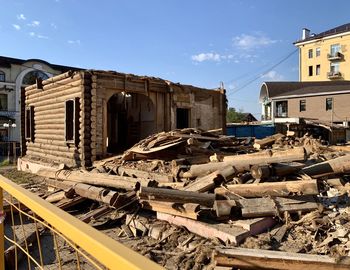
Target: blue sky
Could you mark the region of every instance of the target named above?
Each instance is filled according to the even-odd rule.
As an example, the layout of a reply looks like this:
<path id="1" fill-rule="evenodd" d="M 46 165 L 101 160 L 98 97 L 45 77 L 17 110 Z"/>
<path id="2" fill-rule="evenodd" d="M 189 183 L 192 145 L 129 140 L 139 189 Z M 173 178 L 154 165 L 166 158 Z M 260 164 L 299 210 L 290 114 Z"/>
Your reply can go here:
<path id="1" fill-rule="evenodd" d="M 115 70 L 122 72 L 159 77 L 177 82 L 210 88 L 218 87 L 221 81 L 225 83 L 229 106 L 251 112 L 259 117 L 260 109 L 258 97 L 262 81 L 281 80 L 298 80 L 298 55 L 297 51 L 275 68 L 274 65 L 296 50 L 292 43 L 300 38 L 303 26 L 309 28 L 313 34 L 350 22 L 350 1 L 338 0 L 334 9 L 334 2 L 318 0 L 301 1 L 261 0 L 252 1 L 166 0 L 128 1 L 56 0 L 0 0 L 1 11 L 0 22 L 0 55 L 26 59 L 37 58 L 45 60 L 51 63 L 96 69 Z"/>

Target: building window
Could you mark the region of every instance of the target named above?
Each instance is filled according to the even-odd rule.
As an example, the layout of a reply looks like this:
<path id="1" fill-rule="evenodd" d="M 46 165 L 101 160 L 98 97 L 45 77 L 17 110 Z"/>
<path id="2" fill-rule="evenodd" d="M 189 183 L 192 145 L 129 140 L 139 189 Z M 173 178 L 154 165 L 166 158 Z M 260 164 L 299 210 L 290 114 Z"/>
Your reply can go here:
<path id="1" fill-rule="evenodd" d="M 41 71 L 35 70 L 34 70 L 25 75 L 22 82 L 24 86 L 25 85 L 31 85 L 36 83 L 36 79 L 38 78 L 42 80 L 45 80 L 49 78 L 48 75 Z"/>
<path id="2" fill-rule="evenodd" d="M 309 49 L 308 52 L 308 58 L 313 58 L 313 49 Z"/>
<path id="3" fill-rule="evenodd" d="M 0 94 L 0 111 L 7 111 L 8 109 L 8 101 L 7 94 Z"/>
<path id="4" fill-rule="evenodd" d="M 319 48 L 320 47 L 316 48 L 316 57 L 319 57 L 321 53 L 321 49 Z"/>
<path id="5" fill-rule="evenodd" d="M 316 72 L 315 70 L 316 75 L 320 75 L 320 65 L 316 65 Z"/>
<path id="6" fill-rule="evenodd" d="M 281 117 L 288 117 L 288 102 L 286 101 L 278 101 L 280 102 L 276 102 L 276 117 L 280 118 Z"/>
<path id="7" fill-rule="evenodd" d="M 25 133 L 26 139 L 32 142 L 34 142 L 35 125 L 34 112 L 34 106 L 30 106 L 30 107 L 26 109 L 25 120 Z"/>
<path id="8" fill-rule="evenodd" d="M 337 53 L 340 52 L 340 44 L 333 44 L 332 46 L 331 44 L 330 52 L 330 56 L 333 57 L 337 56 Z"/>
<path id="9" fill-rule="evenodd" d="M 80 102 L 79 98 L 74 99 L 76 100 L 67 100 L 65 103 L 65 139 L 67 143 L 73 143 L 77 146 L 78 146 L 80 141 L 79 134 L 79 127 L 80 123 L 79 120 L 80 106 Z"/>
<path id="10" fill-rule="evenodd" d="M 309 66 L 308 71 L 309 76 L 313 76 L 313 66 Z"/>
<path id="11" fill-rule="evenodd" d="M 335 74 L 339 72 L 339 62 L 332 62 L 330 65 L 330 70 L 331 74 Z"/>
<path id="12" fill-rule="evenodd" d="M 299 105 L 300 112 L 305 111 L 306 111 L 306 100 L 300 100 Z"/>
<path id="13" fill-rule="evenodd" d="M 333 98 L 326 98 L 326 111 L 332 110 L 333 106 Z"/>
<path id="14" fill-rule="evenodd" d="M 0 82 L 5 82 L 5 73 L 2 71 L 0 71 Z"/>

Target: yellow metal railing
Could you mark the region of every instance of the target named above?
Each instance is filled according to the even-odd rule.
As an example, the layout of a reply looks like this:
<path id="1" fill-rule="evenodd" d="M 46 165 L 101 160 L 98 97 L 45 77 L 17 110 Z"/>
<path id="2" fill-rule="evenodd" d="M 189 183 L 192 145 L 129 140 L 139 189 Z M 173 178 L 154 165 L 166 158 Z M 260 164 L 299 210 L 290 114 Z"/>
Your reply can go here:
<path id="1" fill-rule="evenodd" d="M 99 231 L 86 224 L 62 210 L 0 175 L 0 270 L 5 269 L 5 256 L 7 265 L 6 269 L 105 269 L 149 269 L 154 270 L 163 269 L 162 267 L 121 244 Z M 54 257 L 50 262 L 49 268 L 46 261 L 49 256 Z M 50 241 L 42 241 L 46 238 L 50 237 Z M 3 207 L 5 203 L 6 217 Z M 9 246 L 5 251 L 5 243 Z M 19 262 L 20 257 L 26 258 Z"/>

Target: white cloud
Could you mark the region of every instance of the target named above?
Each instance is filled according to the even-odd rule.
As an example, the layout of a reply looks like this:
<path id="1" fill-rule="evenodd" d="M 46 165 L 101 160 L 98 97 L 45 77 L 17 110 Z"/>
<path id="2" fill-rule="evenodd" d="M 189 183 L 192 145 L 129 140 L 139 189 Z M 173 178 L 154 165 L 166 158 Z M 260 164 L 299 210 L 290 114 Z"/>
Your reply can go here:
<path id="1" fill-rule="evenodd" d="M 27 25 L 31 27 L 38 27 L 40 25 L 40 21 L 35 20 L 33 21 L 31 22 L 33 23 L 27 24 Z"/>
<path id="2" fill-rule="evenodd" d="M 284 79 L 284 76 L 278 73 L 274 70 L 272 70 L 262 76 L 262 78 L 267 79 L 273 81 L 280 81 Z"/>
<path id="3" fill-rule="evenodd" d="M 57 25 L 55 23 L 51 23 L 50 25 L 53 29 L 57 29 Z"/>
<path id="4" fill-rule="evenodd" d="M 20 26 L 16 24 L 12 24 L 12 25 L 16 30 L 20 30 L 22 28 Z"/>
<path id="5" fill-rule="evenodd" d="M 259 33 L 260 34 L 252 35 L 242 34 L 233 38 L 233 45 L 237 48 L 244 50 L 250 50 L 261 47 L 264 47 L 268 46 L 277 42 L 277 40 L 273 40 L 268 37 L 264 35 Z"/>
<path id="6" fill-rule="evenodd" d="M 26 16 L 25 18 L 24 14 L 19 14 L 18 16 L 17 14 L 17 19 L 20 20 L 26 20 Z"/>
<path id="7" fill-rule="evenodd" d="M 49 37 L 47 36 L 43 36 L 45 35 L 38 34 L 34 32 L 29 32 L 29 34 L 31 37 L 35 37 L 41 39 L 49 39 Z"/>
<path id="8" fill-rule="evenodd" d="M 81 43 L 81 41 L 79 40 L 68 40 L 67 43 L 70 44 L 75 44 L 80 45 Z"/>
<path id="9" fill-rule="evenodd" d="M 199 53 L 201 54 L 193 55 L 191 58 L 192 60 L 196 62 L 211 61 L 219 62 L 221 59 L 222 58 L 220 54 L 216 53 Z"/>

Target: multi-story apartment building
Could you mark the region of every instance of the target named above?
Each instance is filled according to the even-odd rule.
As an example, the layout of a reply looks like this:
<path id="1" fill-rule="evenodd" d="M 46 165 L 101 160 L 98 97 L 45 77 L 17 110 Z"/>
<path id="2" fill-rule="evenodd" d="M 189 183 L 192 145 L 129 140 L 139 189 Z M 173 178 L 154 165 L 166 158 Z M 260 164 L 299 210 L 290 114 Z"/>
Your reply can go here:
<path id="1" fill-rule="evenodd" d="M 24 87 L 36 83 L 36 78 L 46 79 L 55 75 L 57 75 L 72 69 L 76 71 L 76 68 L 51 64 L 45 61 L 37 59 L 30 59 L 26 60 L 0 56 L 0 140 L 20 141 L 21 128 L 24 128 L 24 123 L 21 123 L 21 107 L 24 106 L 24 95 L 23 91 Z"/>
<path id="2" fill-rule="evenodd" d="M 278 123 L 289 126 L 295 124 L 303 131 L 310 130 L 310 127 L 305 127 L 305 123 L 313 123 L 310 125 L 321 127 L 327 130 L 327 135 L 323 138 L 328 138 L 330 142 L 337 142 L 346 140 L 350 141 L 350 112 L 349 108 L 350 100 L 350 23 L 348 23 L 318 34 L 310 34 L 310 30 L 303 28 L 302 39 L 294 43 L 299 49 L 299 81 L 295 82 L 264 82 L 261 88 L 260 95 L 260 101 L 262 105 L 262 118 L 263 122 L 273 124 Z M 335 134 L 341 134 L 341 136 L 335 136 Z"/>
<path id="3" fill-rule="evenodd" d="M 334 28 L 318 34 L 311 34 L 309 29 L 303 28 L 302 39 L 293 44 L 299 48 L 299 81 L 317 81 L 340 80 L 350 80 L 350 23 L 348 23 Z"/>

